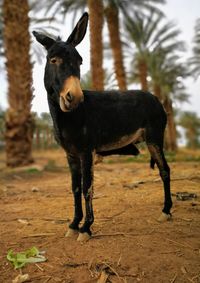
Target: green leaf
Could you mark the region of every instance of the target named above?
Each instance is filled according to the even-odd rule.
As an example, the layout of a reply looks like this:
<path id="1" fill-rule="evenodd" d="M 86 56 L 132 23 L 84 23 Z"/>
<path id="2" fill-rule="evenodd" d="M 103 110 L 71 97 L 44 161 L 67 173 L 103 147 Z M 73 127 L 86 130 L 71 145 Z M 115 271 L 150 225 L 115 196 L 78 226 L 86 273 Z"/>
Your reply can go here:
<path id="1" fill-rule="evenodd" d="M 39 250 L 35 247 L 31 247 L 33 248 L 27 250 L 24 252 L 22 252 L 14 254 L 13 250 L 9 250 L 7 256 L 7 260 L 11 262 L 14 266 L 16 270 L 17 269 L 23 267 L 25 264 L 30 263 L 35 263 L 42 262 L 46 261 L 46 258 L 40 254 Z"/>
<path id="2" fill-rule="evenodd" d="M 25 252 L 26 256 L 28 257 L 35 256 L 39 255 L 39 251 L 36 247 L 32 247 L 32 248 L 26 251 Z"/>

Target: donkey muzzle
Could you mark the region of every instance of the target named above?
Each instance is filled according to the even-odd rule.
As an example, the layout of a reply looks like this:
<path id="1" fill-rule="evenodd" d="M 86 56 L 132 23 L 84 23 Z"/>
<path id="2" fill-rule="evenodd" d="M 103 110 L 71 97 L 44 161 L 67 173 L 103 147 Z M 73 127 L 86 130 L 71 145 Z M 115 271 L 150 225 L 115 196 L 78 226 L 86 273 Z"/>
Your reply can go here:
<path id="1" fill-rule="evenodd" d="M 67 112 L 72 110 L 76 108 L 84 99 L 83 93 L 81 88 L 79 79 L 77 77 L 71 76 L 65 80 L 63 86 L 63 87 L 60 93 L 60 107 L 63 112 Z"/>

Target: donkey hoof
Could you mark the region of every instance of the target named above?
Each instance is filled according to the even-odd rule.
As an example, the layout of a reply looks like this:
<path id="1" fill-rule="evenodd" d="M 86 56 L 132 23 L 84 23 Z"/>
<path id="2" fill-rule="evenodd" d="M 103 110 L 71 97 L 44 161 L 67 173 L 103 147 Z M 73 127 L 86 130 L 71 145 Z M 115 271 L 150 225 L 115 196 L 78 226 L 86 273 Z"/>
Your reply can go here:
<path id="1" fill-rule="evenodd" d="M 78 235 L 77 241 L 81 242 L 85 242 L 89 240 L 91 237 L 87 232 L 83 233 L 79 233 L 79 237 Z"/>
<path id="2" fill-rule="evenodd" d="M 65 233 L 65 237 L 69 238 L 73 238 L 77 237 L 78 233 L 78 230 L 76 230 L 69 228 L 66 234 Z"/>
<path id="3" fill-rule="evenodd" d="M 171 214 L 167 214 L 163 212 L 162 213 L 158 219 L 156 220 L 161 223 L 164 222 L 171 220 L 171 216 L 172 218 Z"/>

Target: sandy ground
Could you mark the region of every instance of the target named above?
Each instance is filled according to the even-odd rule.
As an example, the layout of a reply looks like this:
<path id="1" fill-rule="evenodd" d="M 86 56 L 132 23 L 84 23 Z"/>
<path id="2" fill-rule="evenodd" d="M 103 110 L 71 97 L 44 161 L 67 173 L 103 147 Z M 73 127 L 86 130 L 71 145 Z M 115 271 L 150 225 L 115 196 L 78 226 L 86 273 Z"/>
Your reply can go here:
<path id="1" fill-rule="evenodd" d="M 29 274 L 29 282 L 40 283 L 64 282 L 69 283 L 92 283 L 121 282 L 132 283 L 136 282 L 153 283 L 180 283 L 189 282 L 196 283 L 200 282 L 200 162 L 178 162 L 170 163 L 172 175 L 172 193 L 187 191 L 198 195 L 197 199 L 179 201 L 173 195 L 173 220 L 161 224 L 156 221 L 161 212 L 163 200 L 163 193 L 162 184 L 159 179 L 158 170 L 150 171 L 148 163 L 126 162 L 122 159 L 116 158 L 109 160 L 95 166 L 95 184 L 94 207 L 95 221 L 92 227 L 93 236 L 87 243 L 81 243 L 65 237 L 68 224 L 73 215 L 73 202 L 70 184 L 69 170 L 65 165 L 66 161 L 61 150 L 57 150 L 49 153 L 42 152 L 36 153 L 36 162 L 42 167 L 46 164 L 45 170 L 25 169 L 21 171 L 3 170 L 0 174 L 0 283 L 11 282 L 20 273 Z M 26 265 L 22 270 L 14 270 L 13 266 L 6 260 L 6 255 L 9 249 L 16 251 L 23 251 L 35 245 L 39 250 L 44 251 L 48 260 L 43 263 Z"/>

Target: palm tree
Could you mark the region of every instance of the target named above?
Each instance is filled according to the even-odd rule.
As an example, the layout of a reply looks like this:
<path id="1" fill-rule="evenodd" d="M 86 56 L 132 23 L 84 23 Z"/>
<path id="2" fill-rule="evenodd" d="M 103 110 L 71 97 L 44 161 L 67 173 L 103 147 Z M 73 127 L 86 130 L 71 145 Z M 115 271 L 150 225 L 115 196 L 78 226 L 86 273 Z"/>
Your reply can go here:
<path id="1" fill-rule="evenodd" d="M 191 70 L 195 77 L 196 79 L 200 74 L 200 18 L 196 20 L 195 29 L 194 43 L 193 52 L 193 56 L 189 61 L 189 62 L 191 65 Z"/>
<path id="2" fill-rule="evenodd" d="M 187 141 L 187 147 L 194 149 L 200 146 L 200 119 L 195 112 L 191 112 L 187 111 L 181 114 L 179 121 L 179 124 L 185 129 L 185 133 Z"/>
<path id="3" fill-rule="evenodd" d="M 31 74 L 32 66 L 30 60 L 29 49 L 30 51 L 30 38 L 28 30 L 29 28 L 29 19 L 28 15 L 29 11 L 28 1 L 26 0 L 20 6 L 18 0 L 4 0 L 3 5 L 4 35 L 4 44 L 6 60 L 6 66 L 9 89 L 8 90 L 8 95 L 9 107 L 6 114 L 6 145 L 7 165 L 13 167 L 29 164 L 33 162 L 32 153 L 33 118 L 30 111 L 32 98 L 32 72 Z"/>
<path id="4" fill-rule="evenodd" d="M 128 16 L 125 22 L 125 27 L 129 41 L 133 43 L 134 46 L 130 46 L 131 51 L 132 49 L 133 51 L 135 46 L 136 50 L 134 54 L 133 65 L 132 69 L 137 70 L 142 89 L 147 91 L 149 87 L 147 79 L 148 75 L 148 66 L 149 54 L 154 52 L 162 47 L 162 48 L 166 50 L 175 49 L 175 47 L 180 46 L 180 42 L 177 43 L 177 37 L 180 32 L 175 28 L 173 23 L 162 23 L 163 18 L 162 14 L 155 13 L 155 11 L 151 11 L 148 17 L 144 17 L 137 13 L 135 13 L 134 18 Z M 135 71 L 131 74 L 134 75 Z"/>
<path id="5" fill-rule="evenodd" d="M 108 26 L 109 35 L 112 52 L 114 60 L 114 68 L 118 85 L 120 90 L 123 90 L 127 88 L 125 69 L 123 60 L 122 43 L 120 37 L 120 14 L 122 18 L 126 18 L 130 16 L 130 12 L 132 12 L 132 18 L 137 12 L 145 18 L 144 12 L 149 11 L 153 11 L 161 15 L 161 11 L 154 4 L 163 4 L 166 2 L 163 0 L 144 0 L 136 1 L 138 0 L 128 1 L 112 0 L 108 0 L 104 2 L 105 8 L 105 15 Z"/>
<path id="6" fill-rule="evenodd" d="M 160 100 L 162 103 L 166 95 L 172 95 L 176 99 L 180 100 L 180 95 L 177 96 L 176 93 L 179 93 L 185 87 L 181 83 L 180 79 L 187 77 L 189 73 L 186 68 L 185 64 L 180 62 L 180 56 L 175 52 L 179 49 L 179 46 L 183 46 L 185 44 L 181 41 L 177 41 L 177 42 L 167 48 L 159 48 L 148 54 L 147 64 L 148 68 L 148 72 L 151 78 L 151 82 L 150 85 L 153 90 L 153 92 Z M 186 98 L 185 94 L 182 98 Z M 180 94 L 183 95 L 183 93 Z"/>
<path id="7" fill-rule="evenodd" d="M 163 105 L 166 111 L 168 117 L 168 121 L 167 126 L 165 138 L 165 147 L 167 150 L 174 151 L 177 149 L 176 136 L 177 136 L 174 116 L 173 103 L 174 100 L 178 100 L 182 102 L 187 100 L 187 95 L 182 79 L 186 77 L 188 74 L 186 70 L 186 66 L 181 63 L 179 56 L 174 54 L 174 48 L 169 48 L 166 50 L 160 49 L 149 54 L 148 63 L 148 67 L 149 73 L 151 77 L 151 85 L 155 95 L 159 98 Z"/>

